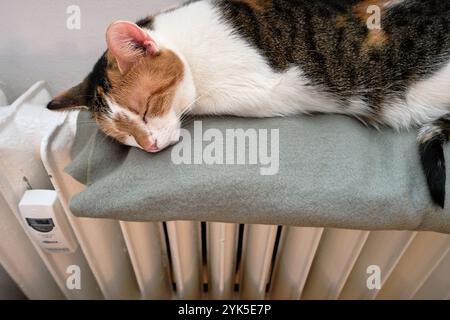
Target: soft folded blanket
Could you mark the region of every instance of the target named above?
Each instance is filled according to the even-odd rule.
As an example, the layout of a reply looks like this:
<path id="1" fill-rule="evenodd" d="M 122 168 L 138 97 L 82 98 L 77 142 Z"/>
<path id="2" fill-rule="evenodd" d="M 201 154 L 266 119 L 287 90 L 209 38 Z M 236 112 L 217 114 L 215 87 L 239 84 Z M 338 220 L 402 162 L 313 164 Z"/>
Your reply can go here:
<path id="1" fill-rule="evenodd" d="M 279 165 L 252 164 L 245 158 L 245 165 L 231 164 L 174 164 L 181 159 L 172 153 L 173 147 L 157 154 L 149 154 L 137 149 L 122 146 L 106 137 L 93 125 L 88 124 L 89 115 L 80 112 L 76 139 L 73 149 L 73 161 L 65 170 L 88 188 L 71 200 L 70 209 L 77 216 L 139 221 L 156 221 L 185 220 L 322 227 L 373 230 L 428 230 L 450 233 L 450 210 L 438 208 L 432 204 L 419 161 L 414 132 L 398 133 L 388 129 L 381 132 L 365 127 L 357 121 L 343 116 L 328 115 L 265 119 L 245 119 L 230 117 L 200 119 L 203 133 L 226 137 L 226 130 L 240 128 L 256 133 L 259 139 L 267 134 L 268 142 L 260 144 L 256 150 L 264 153 L 264 146 L 273 151 L 273 159 L 277 159 L 276 148 L 276 129 L 279 134 Z M 192 147 L 192 159 L 209 160 L 201 156 L 210 142 L 203 141 L 203 146 Z M 194 138 L 194 123 L 187 126 Z M 446 202 L 450 208 L 450 191 Z M 450 160 L 450 151 L 447 147 L 446 154 Z M 231 153 L 224 151 L 224 158 Z"/>

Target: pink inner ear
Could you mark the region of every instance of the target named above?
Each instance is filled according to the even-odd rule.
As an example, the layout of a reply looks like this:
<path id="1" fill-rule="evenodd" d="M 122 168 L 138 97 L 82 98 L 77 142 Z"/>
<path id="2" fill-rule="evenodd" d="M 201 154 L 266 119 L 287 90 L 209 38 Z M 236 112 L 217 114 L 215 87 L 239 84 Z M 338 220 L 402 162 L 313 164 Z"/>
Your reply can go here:
<path id="1" fill-rule="evenodd" d="M 155 42 L 148 33 L 135 24 L 127 21 L 117 21 L 110 25 L 106 33 L 106 37 L 108 48 L 116 59 L 120 70 L 123 73 L 128 72 L 137 60 L 144 55 L 158 55 L 159 49 Z"/>

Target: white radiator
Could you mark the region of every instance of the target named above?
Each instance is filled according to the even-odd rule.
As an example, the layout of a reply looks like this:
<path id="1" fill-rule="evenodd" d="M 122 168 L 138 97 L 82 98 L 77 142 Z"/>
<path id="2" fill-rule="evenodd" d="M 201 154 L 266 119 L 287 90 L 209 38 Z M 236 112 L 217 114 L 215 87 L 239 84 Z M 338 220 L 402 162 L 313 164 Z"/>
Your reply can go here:
<path id="1" fill-rule="evenodd" d="M 70 150 L 76 130 L 76 113 L 56 113 L 45 110 L 44 105 L 51 98 L 43 83 L 37 83 L 11 106 L 0 108 L 0 263 L 29 299 L 266 299 L 450 299 L 450 236 L 436 233 L 384 231 L 373 232 L 312 228 L 189 222 L 184 221 L 151 223 L 75 218 L 68 209 L 68 200 L 84 187 L 62 171 L 70 161 Z M 19 217 L 18 202 L 28 188 L 56 190 L 79 245 L 75 253 L 48 253 L 35 244 L 24 230 L 24 224 Z M 78 266 L 80 270 L 81 288 L 76 290 L 67 285 L 70 266 Z M 378 271 L 381 288 L 373 287 Z"/>

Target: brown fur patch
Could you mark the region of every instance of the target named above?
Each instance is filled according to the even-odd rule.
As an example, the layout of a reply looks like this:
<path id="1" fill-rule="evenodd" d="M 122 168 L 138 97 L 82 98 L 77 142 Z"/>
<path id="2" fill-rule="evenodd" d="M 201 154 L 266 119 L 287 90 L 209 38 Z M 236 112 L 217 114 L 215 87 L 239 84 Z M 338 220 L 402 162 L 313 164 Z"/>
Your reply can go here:
<path id="1" fill-rule="evenodd" d="M 120 80 L 121 76 L 121 74 L 117 64 L 117 62 L 114 56 L 108 51 L 107 50 L 106 57 L 107 62 L 106 71 L 106 77 L 112 82 L 116 82 Z"/>
<path id="2" fill-rule="evenodd" d="M 142 124 L 132 120 L 127 115 L 123 114 L 116 114 L 113 118 L 113 124 L 115 129 L 122 133 L 127 133 L 133 136 L 138 144 L 142 147 L 144 147 L 149 143 L 148 136 L 149 138 L 148 130 Z M 126 137 L 120 137 L 120 139 L 124 139 Z"/>
<path id="3" fill-rule="evenodd" d="M 352 9 L 353 13 L 360 19 L 362 23 L 367 24 L 368 19 L 372 16 L 373 13 L 368 13 L 368 7 L 374 5 L 380 7 L 380 14 L 383 15 L 385 11 L 386 7 L 390 0 L 364 0 L 355 5 Z M 388 37 L 386 33 L 381 29 L 369 29 L 365 40 L 363 44 L 363 48 L 367 49 L 374 46 L 382 46 L 388 41 Z"/>
<path id="4" fill-rule="evenodd" d="M 97 95 L 101 96 L 102 97 L 103 97 L 105 93 L 104 94 L 104 90 L 103 87 L 99 85 L 99 86 L 96 87 L 96 91 Z"/>
<path id="5" fill-rule="evenodd" d="M 335 22 L 337 28 L 342 28 L 346 26 L 348 21 L 348 18 L 345 16 L 337 16 Z"/>
<path id="6" fill-rule="evenodd" d="M 381 46 L 387 42 L 388 41 L 388 37 L 386 33 L 381 29 L 373 29 L 368 32 L 368 35 L 364 43 L 364 46 Z"/>
<path id="7" fill-rule="evenodd" d="M 242 3 L 247 5 L 253 9 L 255 11 L 264 11 L 268 6 L 270 1 L 264 0 L 235 0 L 235 2 Z"/>
<path id="8" fill-rule="evenodd" d="M 182 63 L 175 53 L 169 50 L 162 50 L 158 56 L 141 58 L 131 70 L 124 75 L 119 75 L 114 69 L 108 72 L 112 87 L 109 94 L 118 104 L 142 116 L 147 115 L 156 117 L 164 115 L 169 109 L 176 91 L 177 86 L 182 79 L 184 74 L 184 68 Z"/>

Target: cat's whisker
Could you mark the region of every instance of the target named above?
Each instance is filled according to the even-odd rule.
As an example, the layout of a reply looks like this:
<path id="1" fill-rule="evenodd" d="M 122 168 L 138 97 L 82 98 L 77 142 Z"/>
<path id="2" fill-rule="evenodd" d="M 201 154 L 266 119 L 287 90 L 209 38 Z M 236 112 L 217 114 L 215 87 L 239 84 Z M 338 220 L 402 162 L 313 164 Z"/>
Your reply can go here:
<path id="1" fill-rule="evenodd" d="M 180 122 L 186 121 L 184 120 L 191 118 L 189 117 L 193 117 L 193 116 L 189 114 L 186 114 L 184 115 L 180 118 Z"/>
<path id="2" fill-rule="evenodd" d="M 194 116 L 193 118 L 189 119 L 186 122 L 182 123 L 182 128 L 186 128 L 188 125 L 192 124 L 195 120 Z"/>
<path id="3" fill-rule="evenodd" d="M 203 97 L 203 95 L 199 95 L 195 100 L 190 103 L 183 109 L 181 109 L 183 110 L 176 115 L 179 117 L 180 117 L 187 113 L 187 112 L 191 111 L 193 106 L 199 99 Z"/>

